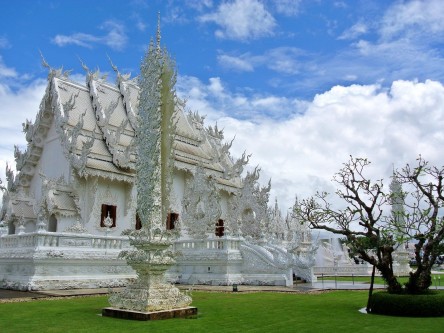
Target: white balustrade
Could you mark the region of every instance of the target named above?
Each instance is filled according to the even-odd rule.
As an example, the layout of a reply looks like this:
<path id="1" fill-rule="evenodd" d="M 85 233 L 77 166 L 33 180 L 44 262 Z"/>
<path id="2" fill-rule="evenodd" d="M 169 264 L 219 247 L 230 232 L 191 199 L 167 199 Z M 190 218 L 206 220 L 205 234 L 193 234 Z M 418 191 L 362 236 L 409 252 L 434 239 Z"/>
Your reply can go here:
<path id="1" fill-rule="evenodd" d="M 175 242 L 175 249 L 181 251 L 187 251 L 200 250 L 202 249 L 212 251 L 222 251 L 239 250 L 241 240 L 236 238 L 232 239 L 231 238 L 227 238 L 221 237 L 223 238 L 212 238 L 200 240 L 179 240 Z"/>
<path id="2" fill-rule="evenodd" d="M 7 235 L 0 238 L 0 249 L 20 248 L 55 247 L 59 247 L 68 248 L 73 247 L 80 248 L 78 247 L 98 249 L 115 249 L 117 250 L 130 247 L 129 242 L 127 237 L 115 236 L 111 237 L 107 236 L 98 236 L 81 234 L 51 233 L 33 233 L 18 235 Z"/>
<path id="3" fill-rule="evenodd" d="M 23 248 L 81 248 L 104 249 L 113 249 L 118 250 L 130 247 L 128 238 L 121 236 L 100 236 L 81 234 L 76 234 L 41 232 L 39 233 L 31 233 L 19 235 L 7 235 L 0 238 L 0 249 Z M 241 239 L 235 238 L 223 238 L 212 238 L 201 240 L 179 240 L 175 242 L 175 249 L 181 251 L 207 250 L 210 251 L 239 251 Z"/>
<path id="4" fill-rule="evenodd" d="M 371 274 L 372 266 L 365 264 L 360 265 L 346 266 L 324 266 L 326 267 L 315 266 L 313 269 L 313 273 L 318 276 L 322 274 L 327 275 L 339 275 L 343 276 L 352 275 L 367 275 Z"/>

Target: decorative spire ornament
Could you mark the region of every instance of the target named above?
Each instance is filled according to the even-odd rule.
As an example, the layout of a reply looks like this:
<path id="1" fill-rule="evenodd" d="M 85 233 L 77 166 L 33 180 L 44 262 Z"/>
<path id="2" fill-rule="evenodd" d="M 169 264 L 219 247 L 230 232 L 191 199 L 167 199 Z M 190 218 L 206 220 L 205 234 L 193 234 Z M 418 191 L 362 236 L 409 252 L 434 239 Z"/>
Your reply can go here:
<path id="1" fill-rule="evenodd" d="M 137 280 L 120 293 L 110 295 L 109 301 L 113 308 L 104 308 L 102 314 L 106 316 L 122 317 L 122 310 L 126 319 L 132 311 L 138 311 L 148 315 L 153 312 L 164 311 L 163 319 L 197 314 L 197 309 L 189 306 L 192 300 L 190 296 L 181 293 L 179 289 L 167 282 L 165 278 L 165 271 L 175 263 L 175 254 L 172 250 L 172 241 L 175 236 L 174 232 L 166 229 L 167 215 L 170 209 L 170 193 L 173 171 L 173 163 L 174 115 L 176 100 L 174 87 L 176 76 L 173 63 L 166 52 L 160 48 L 160 15 L 156 46 L 151 40 L 147 53 L 142 61 L 139 82 L 140 89 L 139 98 L 138 123 L 135 129 L 135 142 L 137 154 L 136 168 L 137 204 L 137 212 L 142 224 L 141 230 L 128 230 L 125 234 L 129 236 L 131 245 L 136 249 L 121 252 L 120 256 L 126 259 L 128 264 L 137 272 Z"/>

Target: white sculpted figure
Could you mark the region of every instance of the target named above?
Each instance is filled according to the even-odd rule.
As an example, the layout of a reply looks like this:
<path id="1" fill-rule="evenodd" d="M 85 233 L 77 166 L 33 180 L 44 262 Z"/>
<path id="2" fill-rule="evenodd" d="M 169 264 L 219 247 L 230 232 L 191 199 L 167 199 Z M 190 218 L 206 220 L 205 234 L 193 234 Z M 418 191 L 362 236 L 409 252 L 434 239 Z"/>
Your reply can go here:
<path id="1" fill-rule="evenodd" d="M 202 167 L 197 167 L 194 177 L 189 181 L 187 185 L 183 202 L 184 211 L 183 220 L 185 229 L 187 227 L 188 234 L 194 238 L 201 239 L 206 238 L 208 234 L 214 232 L 215 226 L 215 222 L 221 217 L 220 199 L 216 188 L 214 179 L 210 176 L 207 175 Z"/>
<path id="2" fill-rule="evenodd" d="M 243 180 L 243 186 L 238 196 L 233 197 L 230 203 L 230 224 L 229 226 L 235 234 L 240 234 L 244 236 L 249 236 L 253 239 L 258 240 L 264 237 L 265 225 L 268 218 L 267 204 L 269 199 L 269 193 L 271 186 L 270 181 L 266 187 L 260 187 L 258 182 L 260 169 L 256 167 L 253 172 L 247 172 L 246 176 Z"/>

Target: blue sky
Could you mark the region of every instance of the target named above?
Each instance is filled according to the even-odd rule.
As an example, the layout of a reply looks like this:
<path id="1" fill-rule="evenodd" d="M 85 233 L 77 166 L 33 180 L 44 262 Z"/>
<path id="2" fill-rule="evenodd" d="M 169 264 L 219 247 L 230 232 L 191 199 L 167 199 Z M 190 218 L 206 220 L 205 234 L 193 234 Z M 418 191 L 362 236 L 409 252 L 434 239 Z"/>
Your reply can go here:
<path id="1" fill-rule="evenodd" d="M 79 58 L 92 68 L 98 67 L 105 72 L 110 71 L 108 55 L 121 70 L 137 74 L 139 63 L 148 42 L 155 32 L 158 11 L 161 15 L 163 42 L 177 62 L 179 73 L 185 76 L 194 76 L 205 82 L 209 77 L 221 77 L 224 83 L 234 91 L 268 94 L 289 95 L 304 99 L 311 98 L 317 93 L 325 91 L 338 84 L 346 85 L 353 83 L 365 84 L 382 81 L 388 84 L 395 79 L 443 79 L 443 72 L 436 67 L 442 64 L 442 32 L 434 38 L 427 33 L 414 36 L 420 22 L 392 22 L 396 5 L 403 2 L 377 1 L 321 1 L 287 0 L 265 1 L 254 0 L 218 1 L 100 1 L 23 1 L 7 2 L 2 6 L 0 36 L 1 55 L 4 65 L 33 77 L 43 77 L 46 71 L 40 66 L 39 50 L 50 64 L 71 69 L 77 73 L 82 73 Z"/>
<path id="2" fill-rule="evenodd" d="M 121 71 L 137 75 L 140 62 L 150 38 L 154 37 L 157 24 L 157 12 L 161 14 L 162 43 L 176 61 L 179 76 L 177 86 L 179 95 L 188 100 L 188 107 L 207 116 L 208 126 L 216 122 L 225 127 L 226 139 L 236 136 L 233 154 L 239 156 L 244 150 L 253 153 L 252 163 L 262 165 L 263 183 L 272 178 L 273 190 L 272 195 L 278 197 L 284 207 L 289 205 L 296 194 L 305 195 L 319 189 L 332 190 L 331 176 L 351 154 L 368 157 L 378 166 L 373 173 L 385 178 L 393 165 L 399 167 L 415 158 L 420 153 L 436 164 L 444 165 L 440 150 L 444 141 L 441 131 L 444 119 L 444 59 L 443 55 L 444 7 L 441 0 L 411 0 L 399 1 L 367 0 L 271 0 L 97 1 L 11 1 L 3 3 L 0 15 L 0 104 L 0 170 L 13 162 L 13 144 L 25 145 L 21 132 L 21 124 L 26 118 L 34 119 L 46 82 L 46 70 L 41 66 L 40 51 L 51 66 L 73 69 L 73 79 L 84 80 L 79 58 L 91 69 L 97 68 L 113 77 L 108 55 Z"/>

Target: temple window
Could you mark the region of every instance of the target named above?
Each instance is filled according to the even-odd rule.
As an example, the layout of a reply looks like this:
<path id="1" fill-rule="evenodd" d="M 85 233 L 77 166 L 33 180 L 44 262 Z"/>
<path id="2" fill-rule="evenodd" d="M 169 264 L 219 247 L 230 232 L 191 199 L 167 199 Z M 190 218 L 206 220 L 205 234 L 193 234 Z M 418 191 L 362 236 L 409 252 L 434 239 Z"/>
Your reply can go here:
<path id="1" fill-rule="evenodd" d="M 57 218 L 53 215 L 51 215 L 49 219 L 48 226 L 47 230 L 49 231 L 47 232 L 57 232 Z"/>
<path id="2" fill-rule="evenodd" d="M 136 230 L 140 230 L 142 228 L 142 224 L 138 213 L 136 213 L 136 221 L 135 228 Z"/>
<path id="3" fill-rule="evenodd" d="M 171 230 L 175 229 L 175 225 L 177 220 L 178 220 L 179 216 L 179 214 L 175 213 L 169 213 L 167 217 L 166 226 L 166 230 Z"/>
<path id="4" fill-rule="evenodd" d="M 215 233 L 215 234 L 217 237 L 221 237 L 224 236 L 224 221 L 223 219 L 219 219 L 216 224 Z"/>
<path id="5" fill-rule="evenodd" d="M 102 204 L 101 215 L 101 219 L 100 226 L 103 227 L 109 227 L 111 228 L 116 227 L 116 214 L 117 206 Z M 112 220 L 112 225 L 107 226 L 105 219 L 109 218 L 108 217 Z"/>
<path id="6" fill-rule="evenodd" d="M 15 234 L 15 224 L 11 221 L 10 223 L 9 221 L 8 228 L 8 234 L 10 235 Z"/>

